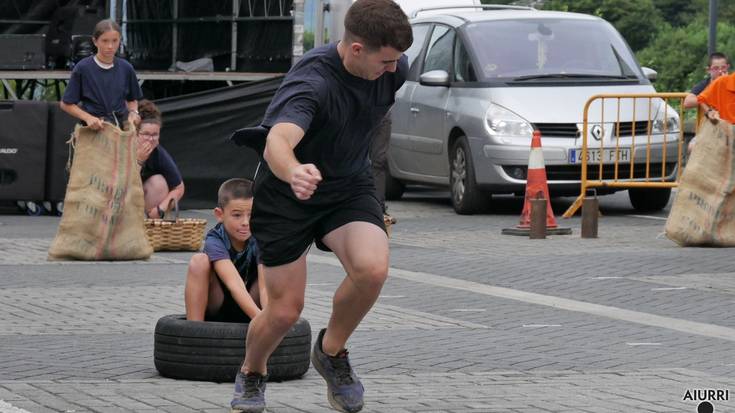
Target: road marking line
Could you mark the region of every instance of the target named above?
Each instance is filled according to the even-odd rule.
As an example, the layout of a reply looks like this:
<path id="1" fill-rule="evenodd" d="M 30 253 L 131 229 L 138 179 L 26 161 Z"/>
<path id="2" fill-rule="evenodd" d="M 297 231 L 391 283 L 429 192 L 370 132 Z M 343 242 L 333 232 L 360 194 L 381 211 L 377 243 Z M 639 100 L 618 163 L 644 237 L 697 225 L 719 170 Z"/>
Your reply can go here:
<path id="1" fill-rule="evenodd" d="M 630 342 L 625 344 L 632 346 L 657 346 L 661 345 L 661 343 L 649 342 Z"/>
<path id="2" fill-rule="evenodd" d="M 684 290 L 688 288 L 686 287 L 660 287 L 656 288 L 652 288 L 651 291 L 665 291 L 680 290 Z"/>
<path id="3" fill-rule="evenodd" d="M 552 327 L 560 327 L 563 325 L 557 324 L 525 324 L 521 327 L 528 328 L 533 328 Z"/>
<path id="4" fill-rule="evenodd" d="M 662 316 L 615 307 L 574 300 L 484 284 L 427 273 L 391 268 L 389 276 L 414 282 L 512 300 L 603 317 L 682 332 L 688 334 L 693 334 L 735 342 L 735 329 L 721 326 Z M 342 268 L 341 263 L 334 257 L 309 254 L 308 258 L 310 262 L 329 265 Z"/>
<path id="5" fill-rule="evenodd" d="M 650 219 L 666 221 L 668 219 L 665 217 L 661 217 L 645 215 L 641 215 L 629 214 L 627 216 L 639 218 Z"/>
<path id="6" fill-rule="evenodd" d="M 617 276 L 603 276 L 601 277 L 593 277 L 593 279 L 600 280 L 617 279 L 621 279 L 625 277 Z"/>
<path id="7" fill-rule="evenodd" d="M 16 407 L 0 399 L 0 413 L 30 413 L 29 411 L 19 408 Z"/>
<path id="8" fill-rule="evenodd" d="M 463 309 L 460 308 L 456 309 L 449 309 L 446 311 L 451 312 L 484 312 L 487 310 L 485 309 Z"/>

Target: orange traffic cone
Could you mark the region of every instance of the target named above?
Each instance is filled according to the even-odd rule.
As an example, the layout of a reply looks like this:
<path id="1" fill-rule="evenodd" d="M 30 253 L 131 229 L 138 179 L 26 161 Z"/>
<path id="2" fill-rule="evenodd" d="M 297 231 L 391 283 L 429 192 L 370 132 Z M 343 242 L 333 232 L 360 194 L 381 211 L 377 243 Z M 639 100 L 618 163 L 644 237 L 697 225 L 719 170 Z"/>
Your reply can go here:
<path id="1" fill-rule="evenodd" d="M 501 233 L 511 235 L 528 235 L 530 231 L 531 199 L 546 199 L 547 203 L 546 210 L 547 214 L 546 219 L 546 233 L 558 235 L 571 234 L 571 228 L 560 228 L 556 222 L 550 201 L 548 186 L 545 167 L 541 145 L 541 132 L 536 129 L 533 133 L 527 171 L 527 181 L 525 193 L 524 206 L 521 215 L 519 224 L 514 228 L 504 229 Z"/>

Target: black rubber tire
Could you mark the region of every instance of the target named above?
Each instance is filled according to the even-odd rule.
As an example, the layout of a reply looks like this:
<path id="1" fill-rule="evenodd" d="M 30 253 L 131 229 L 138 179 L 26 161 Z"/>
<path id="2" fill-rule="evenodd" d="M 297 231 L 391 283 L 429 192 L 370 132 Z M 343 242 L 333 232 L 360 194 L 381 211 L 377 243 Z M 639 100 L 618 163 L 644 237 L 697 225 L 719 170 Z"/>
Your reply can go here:
<path id="1" fill-rule="evenodd" d="M 399 200 L 403 196 L 405 189 L 405 184 L 397 179 L 391 176 L 389 172 L 385 175 L 385 200 Z"/>
<path id="2" fill-rule="evenodd" d="M 632 188 L 628 190 L 631 204 L 637 212 L 656 212 L 662 210 L 667 206 L 670 199 L 671 192 L 671 188 Z"/>
<path id="3" fill-rule="evenodd" d="M 161 375 L 168 378 L 220 382 L 233 382 L 243 360 L 245 352 L 245 341 L 248 323 L 209 322 L 187 321 L 184 315 L 168 315 L 159 319 L 155 327 L 154 342 L 154 365 Z M 311 327 L 307 320 L 302 318 L 291 328 L 269 359 L 267 366 L 270 381 L 279 381 L 299 378 L 305 374 L 309 368 L 311 345 Z"/>
<path id="4" fill-rule="evenodd" d="M 452 205 L 456 213 L 462 215 L 473 214 L 487 208 L 489 205 L 491 196 L 479 190 L 476 183 L 474 166 L 467 137 L 461 136 L 452 145 L 449 162 L 450 164 L 450 192 Z"/>

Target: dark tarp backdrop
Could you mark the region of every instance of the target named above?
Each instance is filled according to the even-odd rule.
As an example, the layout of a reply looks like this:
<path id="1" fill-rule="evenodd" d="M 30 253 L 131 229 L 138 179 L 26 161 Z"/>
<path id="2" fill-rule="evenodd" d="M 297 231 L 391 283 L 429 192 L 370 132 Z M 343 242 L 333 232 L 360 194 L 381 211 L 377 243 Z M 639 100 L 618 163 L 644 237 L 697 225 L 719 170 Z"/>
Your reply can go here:
<path id="1" fill-rule="evenodd" d="M 182 203 L 182 208 L 213 208 L 216 203 L 217 190 L 222 182 L 227 179 L 237 177 L 253 179 L 259 157 L 250 149 L 236 146 L 227 139 L 236 129 L 257 125 L 262 121 L 266 109 L 283 78 L 279 78 L 239 85 L 181 96 L 163 99 L 155 101 L 163 115 L 163 125 L 161 133 L 161 144 L 172 156 L 182 174 L 186 190 Z"/>

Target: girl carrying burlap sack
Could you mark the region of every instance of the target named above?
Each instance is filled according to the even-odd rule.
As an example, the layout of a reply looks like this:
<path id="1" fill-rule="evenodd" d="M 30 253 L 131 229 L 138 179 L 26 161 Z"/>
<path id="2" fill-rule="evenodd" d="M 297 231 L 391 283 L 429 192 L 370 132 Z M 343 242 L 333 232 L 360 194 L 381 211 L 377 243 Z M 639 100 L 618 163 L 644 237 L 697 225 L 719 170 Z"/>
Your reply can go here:
<path id="1" fill-rule="evenodd" d="M 120 27 L 112 20 L 103 20 L 96 25 L 93 38 L 97 51 L 96 55 L 81 60 L 75 67 L 60 106 L 63 110 L 82 121 L 86 126 L 76 125 L 71 142 L 74 156 L 64 202 L 65 207 L 58 231 L 49 251 L 49 259 L 114 260 L 145 259 L 153 253 L 145 234 L 143 216 L 143 192 L 136 156 L 135 126 L 140 120 L 137 112 L 138 100 L 143 97 L 134 70 L 128 62 L 115 56 L 120 43 Z"/>

